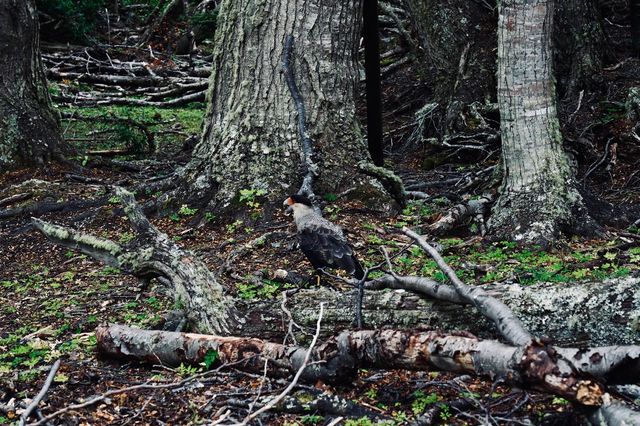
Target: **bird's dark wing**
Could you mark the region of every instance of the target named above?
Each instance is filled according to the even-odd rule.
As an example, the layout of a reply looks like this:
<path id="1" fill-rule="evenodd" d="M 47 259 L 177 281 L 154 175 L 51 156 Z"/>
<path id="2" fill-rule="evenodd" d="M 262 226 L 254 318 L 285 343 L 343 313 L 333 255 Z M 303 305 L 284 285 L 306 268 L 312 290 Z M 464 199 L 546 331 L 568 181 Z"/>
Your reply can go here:
<path id="1" fill-rule="evenodd" d="M 355 257 L 352 249 L 348 244 L 343 236 L 338 234 L 331 229 L 323 227 L 313 227 L 315 228 L 303 229 L 298 232 L 300 247 L 313 266 L 318 269 L 325 267 L 329 267 L 337 269 L 342 269 L 359 279 L 363 276 L 363 270 L 359 263 Z"/>

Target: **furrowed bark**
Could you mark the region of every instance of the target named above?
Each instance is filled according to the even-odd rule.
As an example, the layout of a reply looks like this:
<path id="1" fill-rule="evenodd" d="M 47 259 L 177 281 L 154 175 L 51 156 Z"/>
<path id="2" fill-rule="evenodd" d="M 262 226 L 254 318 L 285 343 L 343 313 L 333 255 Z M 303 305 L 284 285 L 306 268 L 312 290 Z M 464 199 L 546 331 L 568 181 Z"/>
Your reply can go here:
<path id="1" fill-rule="evenodd" d="M 57 118 L 52 109 L 39 51 L 38 17 L 34 1 L 6 0 L 0 3 L 0 85 L 1 89 L 0 94 L 0 169 L 31 165 L 39 165 L 52 160 L 63 160 L 62 154 L 68 148 L 63 141 Z"/>
<path id="2" fill-rule="evenodd" d="M 391 330 L 363 330 L 359 331 L 345 331 L 329 339 L 312 351 L 313 363 L 305 368 L 300 380 L 313 383 L 320 379 L 326 382 L 343 383 L 353 380 L 359 368 L 385 368 L 422 370 L 431 369 L 504 377 L 512 383 L 553 393 L 584 405 L 599 405 L 604 394 L 603 387 L 589 377 L 581 377 L 579 371 L 573 371 L 562 359 L 556 360 L 545 344 L 535 342 L 522 348 L 512 347 L 495 341 L 481 340 L 469 335 L 448 335 L 433 331 L 419 332 Z M 100 326 L 96 331 L 98 350 L 104 355 L 125 359 L 173 365 L 201 363 L 208 351 L 217 351 L 216 365 L 230 364 L 235 367 L 257 373 L 263 371 L 266 361 L 268 376 L 287 377 L 299 369 L 307 351 L 304 347 L 276 344 L 253 338 L 226 337 L 133 329 L 125 326 L 115 325 L 110 327 Z"/>
<path id="3" fill-rule="evenodd" d="M 182 172 L 179 188 L 171 195 L 180 201 L 195 205 L 208 204 L 211 209 L 232 212 L 238 209 L 238 196 L 241 189 L 263 190 L 268 201 L 273 204 L 298 189 L 303 177 L 305 160 L 298 134 L 298 114 L 280 67 L 287 35 L 295 36 L 292 67 L 307 115 L 307 137 L 313 141 L 319 174 L 314 183 L 314 193 L 338 193 L 355 186 L 361 190 L 351 196 L 381 204 L 384 191 L 360 176 L 354 165 L 369 156 L 355 112 L 355 86 L 358 77 L 357 48 L 359 39 L 361 0 L 338 1 L 298 0 L 290 1 L 224 0 L 219 9 L 213 65 L 208 95 L 209 103 L 201 140 L 194 149 L 191 161 Z"/>

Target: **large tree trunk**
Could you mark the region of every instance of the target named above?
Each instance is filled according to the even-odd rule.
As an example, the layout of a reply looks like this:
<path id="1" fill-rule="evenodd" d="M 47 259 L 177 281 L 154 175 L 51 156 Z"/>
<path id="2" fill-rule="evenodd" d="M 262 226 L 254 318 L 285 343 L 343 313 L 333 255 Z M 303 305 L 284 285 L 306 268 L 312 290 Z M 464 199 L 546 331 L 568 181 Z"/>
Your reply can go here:
<path id="1" fill-rule="evenodd" d="M 63 142 L 56 115 L 52 111 L 39 51 L 38 17 L 33 0 L 3 0 L 0 4 L 0 171 L 4 168 L 43 163 L 53 159 L 60 159 Z"/>
<path id="2" fill-rule="evenodd" d="M 562 0 L 557 3 L 555 18 L 554 37 L 556 68 L 559 84 L 559 93 L 566 95 L 573 95 L 578 91 L 593 84 L 593 77 L 601 71 L 604 42 L 604 33 L 597 4 L 594 0 Z"/>
<path id="3" fill-rule="evenodd" d="M 544 242 L 556 239 L 560 232 L 575 233 L 592 233 L 596 227 L 586 212 L 582 198 L 575 187 L 574 176 L 562 147 L 562 137 L 556 111 L 555 88 L 552 63 L 551 32 L 553 25 L 553 1 L 535 0 L 506 0 L 501 2 L 498 35 L 498 100 L 501 117 L 503 172 L 503 181 L 499 198 L 496 203 L 490 223 L 493 232 L 503 236 L 509 236 L 517 240 L 532 242 Z"/>
<path id="4" fill-rule="evenodd" d="M 494 39 L 496 22 L 494 13 L 488 10 L 479 2 L 452 0 L 408 0 L 407 4 L 424 53 L 423 64 L 428 76 L 428 84 L 433 90 L 433 99 L 442 107 L 440 112 L 442 121 L 439 131 L 445 133 L 452 131 L 458 124 L 459 114 L 464 105 L 477 101 L 495 100 L 495 43 L 487 43 Z"/>
<path id="5" fill-rule="evenodd" d="M 202 136 L 182 177 L 182 187 L 177 197 L 197 205 L 211 202 L 210 206 L 217 209 L 229 207 L 242 189 L 264 190 L 269 200 L 276 200 L 298 188 L 302 179 L 301 170 L 304 158 L 299 137 L 298 114 L 281 69 L 284 45 L 288 34 L 294 34 L 293 70 L 306 110 L 307 133 L 315 147 L 314 162 L 318 165 L 317 192 L 337 192 L 354 186 L 355 164 L 368 156 L 361 129 L 355 114 L 354 95 L 358 72 L 356 56 L 360 30 L 361 0 L 279 0 L 225 0 L 220 7 L 211 80 L 208 96 L 209 103 Z"/>

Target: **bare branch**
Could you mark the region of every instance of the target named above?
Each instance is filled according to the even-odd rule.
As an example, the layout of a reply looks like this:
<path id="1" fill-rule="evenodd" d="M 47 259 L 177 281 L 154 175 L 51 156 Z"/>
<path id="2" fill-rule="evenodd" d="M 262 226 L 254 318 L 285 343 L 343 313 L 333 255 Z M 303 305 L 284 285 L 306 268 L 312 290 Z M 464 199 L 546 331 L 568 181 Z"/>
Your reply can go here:
<path id="1" fill-rule="evenodd" d="M 307 366 L 313 349 L 317 342 L 320 333 L 322 317 L 323 316 L 324 304 L 320 303 L 320 310 L 317 323 L 316 332 L 308 349 L 302 364 L 290 384 L 281 393 L 271 400 L 261 408 L 252 414 L 246 417 L 240 425 L 246 425 L 251 421 L 258 417 L 258 416 L 272 408 L 286 396 L 290 393 L 297 384 L 304 370 Z M 266 374 L 266 367 L 265 372 Z"/>
<path id="2" fill-rule="evenodd" d="M 37 395 L 21 415 L 19 425 L 24 426 L 26 421 L 30 415 L 33 410 L 37 408 L 38 405 L 44 397 L 52 384 L 56 373 L 60 366 L 61 361 L 58 358 L 52 366 L 47 377 L 43 386 Z"/>
<path id="3" fill-rule="evenodd" d="M 423 237 L 405 227 L 403 233 L 416 241 L 436 262 L 439 267 L 447 276 L 451 281 L 455 289 L 460 296 L 469 303 L 476 307 L 481 313 L 491 319 L 495 324 L 504 338 L 511 343 L 518 345 L 527 345 L 533 338 L 530 334 L 524 327 L 522 323 L 505 304 L 490 296 L 482 289 L 478 287 L 471 288 L 461 281 L 453 270 L 433 247 L 429 245 Z"/>

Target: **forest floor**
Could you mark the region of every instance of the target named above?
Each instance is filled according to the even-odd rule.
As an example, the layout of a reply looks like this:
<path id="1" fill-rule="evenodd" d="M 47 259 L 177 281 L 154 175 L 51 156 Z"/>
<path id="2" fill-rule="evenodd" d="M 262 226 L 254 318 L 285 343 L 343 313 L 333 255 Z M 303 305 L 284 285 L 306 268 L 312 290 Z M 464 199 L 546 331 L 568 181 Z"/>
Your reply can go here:
<path id="1" fill-rule="evenodd" d="M 231 366 L 208 372 L 205 366 L 147 366 L 102 359 L 96 356 L 94 329 L 100 323 L 120 323 L 149 329 L 163 327 L 175 308 L 172 296 L 156 281 L 144 283 L 78 253 L 51 243 L 29 225 L 31 215 L 125 244 L 136 238 L 109 187 L 114 184 L 129 187 L 171 172 L 188 160 L 189 148 L 183 142 L 199 132 L 205 104 L 199 103 L 163 108 L 148 106 L 76 106 L 60 103 L 65 135 L 79 151 L 74 159 L 82 168 L 24 169 L 0 175 L 0 424 L 13 424 L 20 414 L 20 403 L 35 397 L 55 359 L 63 362 L 39 410 L 44 416 L 112 390 L 146 383 L 148 387 L 113 394 L 89 406 L 61 413 L 52 424 L 206 424 L 229 408 L 241 419 L 259 391 L 263 396 L 278 394 L 288 383 L 237 371 Z M 345 425 L 369 425 L 381 420 L 396 425 L 432 415 L 435 424 L 584 424 L 579 412 L 565 399 L 509 387 L 486 379 L 435 372 L 368 370 L 361 370 L 358 379 L 349 386 L 301 385 L 296 391 L 312 395 L 321 391 L 354 403 L 350 418 L 347 412 L 318 412 L 284 413 L 277 408 L 263 418 L 266 424 L 325 424 L 334 417 L 345 417 Z M 276 298 L 292 287 L 272 280 L 276 268 L 310 274 L 311 267 L 295 247 L 290 217 L 278 213 L 268 221 L 260 219 L 261 197 L 248 193 L 247 208 L 255 212 L 254 218 L 226 220 L 185 206 L 177 211 L 151 216 L 151 222 L 180 245 L 192 251 L 214 271 L 225 270 L 218 278 L 230 295 L 249 300 Z M 610 230 L 609 238 L 597 240 L 571 239 L 549 248 L 522 248 L 509 241 L 488 241 L 477 236 L 478 228 L 466 223 L 445 237 L 432 239 L 444 250 L 445 258 L 466 283 L 511 282 L 522 283 L 553 282 L 562 287 L 579 280 L 600 281 L 609 277 L 640 276 L 640 231 L 637 226 Z M 407 69 L 388 76 L 385 87 L 387 136 L 391 164 L 408 180 L 429 182 L 460 178 L 497 163 L 497 157 L 489 157 L 484 164 L 471 164 L 454 155 L 434 167 L 425 160 L 433 157 L 432 148 L 410 142 L 415 112 L 420 108 L 423 92 L 414 89 L 412 100 L 405 95 L 420 84 Z M 357 203 L 325 193 L 325 215 L 348 230 L 348 236 L 365 266 L 382 262 L 381 246 L 397 251 L 403 240 L 398 231 L 403 226 L 422 227 L 436 220 L 463 195 L 438 186 L 426 189 L 432 199 L 412 202 L 396 217 L 383 217 Z M 638 145 L 620 146 L 617 164 L 588 173 L 591 191 L 615 203 L 634 203 L 640 199 L 637 155 Z M 596 143 L 603 152 L 607 136 L 624 124 L 622 87 L 606 102 L 585 103 L 582 108 L 603 117 L 597 126 L 602 137 Z M 410 249 L 393 263 L 398 273 L 446 280 L 433 261 L 419 250 Z M 276 236 L 228 263 L 229 256 L 240 246 L 276 230 Z M 156 135 L 151 151 L 138 127 L 122 125 L 126 119 L 136 119 Z M 607 76 L 614 81 L 637 64 L 627 62 Z M 55 97 L 75 84 L 65 80 L 51 91 Z M 582 158 L 581 171 L 583 177 L 598 158 Z M 579 114 L 571 126 L 576 128 L 589 117 Z M 565 111 L 576 110 L 574 99 L 566 102 Z M 151 200 L 160 194 L 143 193 L 137 197 Z M 76 85 L 76 91 L 92 90 L 86 83 Z M 102 122 L 95 117 L 119 118 L 115 122 Z"/>

